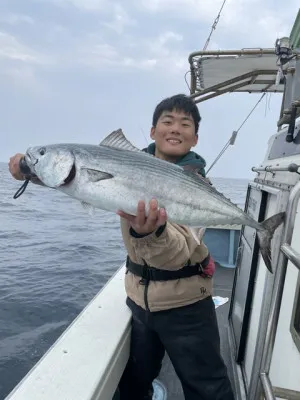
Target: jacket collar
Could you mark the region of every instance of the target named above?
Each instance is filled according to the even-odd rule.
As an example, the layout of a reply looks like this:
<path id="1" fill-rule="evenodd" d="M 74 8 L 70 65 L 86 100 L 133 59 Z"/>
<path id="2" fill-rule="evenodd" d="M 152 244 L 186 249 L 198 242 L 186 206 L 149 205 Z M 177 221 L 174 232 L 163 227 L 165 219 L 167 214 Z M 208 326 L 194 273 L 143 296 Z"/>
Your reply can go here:
<path id="1" fill-rule="evenodd" d="M 204 177 L 205 175 L 205 169 L 206 163 L 205 159 L 195 152 L 191 151 L 189 151 L 189 152 L 178 160 L 177 160 L 176 164 L 180 165 L 181 166 L 186 166 L 188 165 L 193 167 L 199 171 Z M 156 148 L 155 143 L 151 143 L 148 147 L 142 150 L 150 154 L 155 155 L 155 150 Z"/>

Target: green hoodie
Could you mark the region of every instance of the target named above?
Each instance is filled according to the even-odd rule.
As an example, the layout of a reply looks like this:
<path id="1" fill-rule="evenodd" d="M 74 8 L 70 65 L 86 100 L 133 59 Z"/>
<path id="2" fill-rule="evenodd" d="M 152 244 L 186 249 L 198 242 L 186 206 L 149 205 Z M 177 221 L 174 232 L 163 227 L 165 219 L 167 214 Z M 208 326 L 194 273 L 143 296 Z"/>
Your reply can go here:
<path id="1" fill-rule="evenodd" d="M 185 166 L 188 165 L 196 168 L 200 174 L 204 177 L 206 176 L 205 170 L 206 162 L 201 156 L 196 153 L 192 151 L 190 151 L 175 163 L 181 166 Z M 142 150 L 153 155 L 155 155 L 155 143 L 151 143 L 148 147 Z"/>

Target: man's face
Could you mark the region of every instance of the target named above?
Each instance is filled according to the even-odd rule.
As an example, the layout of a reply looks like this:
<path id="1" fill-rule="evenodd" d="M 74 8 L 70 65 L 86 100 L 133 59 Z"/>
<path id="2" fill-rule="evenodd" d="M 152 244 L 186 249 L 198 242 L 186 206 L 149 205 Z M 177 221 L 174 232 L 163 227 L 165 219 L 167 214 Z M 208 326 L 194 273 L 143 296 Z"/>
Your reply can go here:
<path id="1" fill-rule="evenodd" d="M 196 145 L 199 137 L 195 133 L 195 125 L 192 116 L 186 114 L 183 112 L 174 110 L 172 111 L 164 111 L 158 121 L 156 127 L 152 127 L 150 136 L 155 141 L 156 147 L 156 152 L 155 156 L 162 159 L 173 162 L 188 153 L 192 147 Z"/>

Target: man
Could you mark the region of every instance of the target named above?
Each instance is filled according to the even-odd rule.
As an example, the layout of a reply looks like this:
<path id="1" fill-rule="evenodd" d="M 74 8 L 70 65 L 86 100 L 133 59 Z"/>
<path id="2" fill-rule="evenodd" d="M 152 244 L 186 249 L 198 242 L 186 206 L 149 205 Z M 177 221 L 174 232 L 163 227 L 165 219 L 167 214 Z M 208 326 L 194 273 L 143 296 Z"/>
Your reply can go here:
<path id="1" fill-rule="evenodd" d="M 220 354 L 219 336 L 214 305 L 211 295 L 212 291 L 212 281 L 210 277 L 214 270 L 214 265 L 206 247 L 201 240 L 201 236 L 197 237 L 194 230 L 168 222 L 166 210 L 159 208 L 155 199 L 150 202 L 149 216 L 145 216 L 145 205 L 141 200 L 138 204 L 136 217 L 120 211 L 122 235 L 128 254 L 125 282 L 126 291 L 128 296 L 127 303 L 132 312 L 132 325 L 131 354 L 120 384 L 121 400 L 139 400 L 152 398 L 152 381 L 158 376 L 165 350 L 167 351 L 182 385 L 186 400 L 234 400 L 233 394 L 224 364 Z M 161 102 L 155 109 L 150 137 L 155 141 L 145 150 L 161 159 L 178 164 L 205 176 L 205 160 L 190 149 L 197 144 L 199 124 L 201 120 L 197 106 L 191 99 L 183 95 L 176 95 Z M 195 274 L 187 277 L 190 268 Z"/>
<path id="2" fill-rule="evenodd" d="M 225 366 L 220 354 L 220 343 L 214 304 L 212 298 L 212 275 L 214 271 L 214 264 L 200 234 L 187 227 L 168 222 L 166 210 L 158 208 L 157 200 L 151 199 L 149 215 L 146 216 L 144 202 L 138 201 L 136 216 L 126 214 L 120 210 L 122 235 L 128 255 L 125 282 L 127 296 L 127 304 L 132 312 L 132 328 L 130 357 L 120 383 L 120 395 L 122 400 L 150 400 L 153 394 L 152 383 L 160 371 L 163 357 L 166 350 L 181 382 L 186 400 L 233 400 L 234 398 Z M 155 141 L 145 151 L 167 161 L 176 163 L 205 177 L 205 160 L 190 149 L 197 144 L 199 123 L 201 119 L 196 105 L 191 99 L 183 95 L 176 95 L 162 101 L 155 109 L 150 137 Z M 23 156 L 19 154 L 10 159 L 9 170 L 16 179 L 23 179 L 18 166 L 19 160 Z"/>

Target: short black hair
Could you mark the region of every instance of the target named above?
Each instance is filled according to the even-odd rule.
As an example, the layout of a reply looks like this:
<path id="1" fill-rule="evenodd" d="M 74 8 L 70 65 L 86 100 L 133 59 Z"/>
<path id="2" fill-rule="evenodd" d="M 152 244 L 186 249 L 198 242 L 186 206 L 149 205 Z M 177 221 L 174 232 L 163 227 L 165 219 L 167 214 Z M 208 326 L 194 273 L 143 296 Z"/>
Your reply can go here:
<path id="1" fill-rule="evenodd" d="M 192 116 L 194 122 L 195 128 L 195 133 L 198 134 L 199 125 L 201 118 L 200 114 L 195 102 L 189 97 L 183 94 L 178 94 L 173 96 L 166 98 L 159 103 L 156 107 L 153 115 L 152 124 L 154 128 L 157 124 L 158 120 L 164 111 L 171 111 L 175 110 L 177 111 L 181 111 Z"/>

